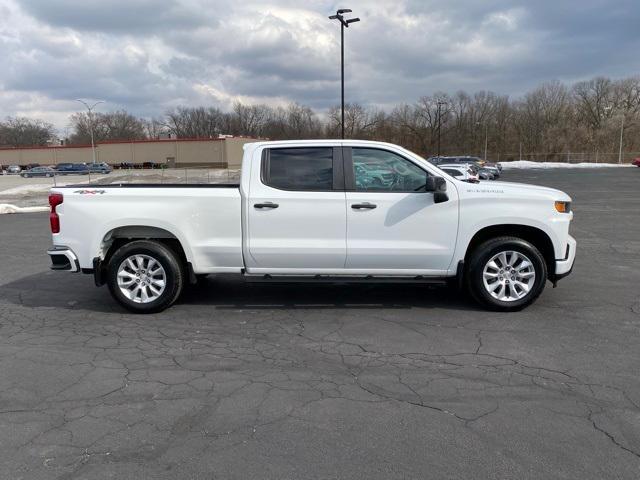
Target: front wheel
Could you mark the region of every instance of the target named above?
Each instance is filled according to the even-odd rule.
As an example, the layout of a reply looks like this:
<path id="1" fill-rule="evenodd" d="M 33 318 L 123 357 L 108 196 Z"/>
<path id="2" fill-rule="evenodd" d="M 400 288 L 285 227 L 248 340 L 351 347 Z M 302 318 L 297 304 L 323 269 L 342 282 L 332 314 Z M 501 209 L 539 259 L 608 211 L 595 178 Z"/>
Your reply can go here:
<path id="1" fill-rule="evenodd" d="M 184 270 L 178 256 L 170 249 L 157 241 L 140 240 L 126 244 L 117 250 L 110 259 L 107 269 L 107 283 L 112 296 L 123 306 L 134 313 L 153 313 L 161 311 L 169 307 L 176 301 L 184 286 Z"/>
<path id="2" fill-rule="evenodd" d="M 467 272 L 467 287 L 474 298 L 481 304 L 493 310 L 500 311 L 514 311 L 519 310 L 531 304 L 541 294 L 544 289 L 547 277 L 547 270 L 545 260 L 537 248 L 530 243 L 522 239 L 514 237 L 499 237 L 485 242 L 475 248 L 471 255 Z"/>

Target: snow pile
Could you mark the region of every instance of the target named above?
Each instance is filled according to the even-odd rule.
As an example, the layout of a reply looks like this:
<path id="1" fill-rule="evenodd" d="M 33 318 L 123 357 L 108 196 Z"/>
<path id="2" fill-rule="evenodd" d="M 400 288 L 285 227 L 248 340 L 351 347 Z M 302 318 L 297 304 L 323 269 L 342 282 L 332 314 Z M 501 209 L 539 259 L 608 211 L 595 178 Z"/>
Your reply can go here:
<path id="1" fill-rule="evenodd" d="M 518 160 L 520 161 L 500 162 L 504 170 L 519 169 L 543 169 L 566 168 L 576 168 L 580 169 L 589 168 L 600 168 L 623 167 L 630 167 L 630 164 L 604 163 L 592 163 L 588 162 L 576 163 L 550 162 L 538 162 L 523 160 Z"/>
<path id="2" fill-rule="evenodd" d="M 0 203 L 0 214 L 30 213 L 41 212 L 48 212 L 50 207 L 44 206 L 24 207 L 20 207 L 10 204 Z"/>
<path id="3" fill-rule="evenodd" d="M 0 194 L 4 196 L 16 196 L 29 195 L 37 193 L 47 192 L 54 186 L 50 184 L 27 184 L 4 190 L 0 191 Z"/>

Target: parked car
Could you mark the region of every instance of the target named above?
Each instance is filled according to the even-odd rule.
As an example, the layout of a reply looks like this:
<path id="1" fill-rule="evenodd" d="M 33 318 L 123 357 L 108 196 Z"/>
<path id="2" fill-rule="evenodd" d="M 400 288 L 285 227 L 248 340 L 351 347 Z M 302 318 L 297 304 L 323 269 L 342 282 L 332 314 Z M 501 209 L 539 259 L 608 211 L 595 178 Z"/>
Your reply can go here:
<path id="1" fill-rule="evenodd" d="M 495 179 L 499 178 L 501 174 L 502 170 L 502 166 L 498 163 L 484 162 L 485 163 L 481 164 L 481 168 L 484 169 L 492 174 L 494 178 Z"/>
<path id="2" fill-rule="evenodd" d="M 490 162 L 484 161 L 483 166 L 487 168 L 495 168 L 497 169 L 499 173 L 501 173 L 503 168 L 501 163 L 499 162 Z"/>
<path id="3" fill-rule="evenodd" d="M 82 164 L 68 163 L 61 163 L 56 166 L 56 175 L 86 175 L 90 174 L 89 169 L 86 165 Z"/>
<path id="4" fill-rule="evenodd" d="M 107 174 L 111 173 L 112 169 L 107 163 L 101 162 L 103 163 L 89 163 L 85 164 L 89 170 L 90 173 L 100 173 Z"/>
<path id="5" fill-rule="evenodd" d="M 199 274 L 233 273 L 252 281 L 383 281 L 446 282 L 466 286 L 477 301 L 492 310 L 513 311 L 531 304 L 542 292 L 548 279 L 554 284 L 572 271 L 577 243 L 569 234 L 572 198 L 557 189 L 501 182 L 499 190 L 461 182 L 404 148 L 378 141 L 262 141 L 245 145 L 240 183 L 201 185 L 107 184 L 51 188 L 49 199 L 53 247 L 49 251 L 53 269 L 93 274 L 95 285 L 107 284 L 113 297 L 127 309 L 140 313 L 160 312 L 176 302 L 186 282 L 195 282 Z M 393 189 L 383 191 L 359 184 L 354 164 L 371 160 L 389 167 L 398 177 Z"/>
<path id="6" fill-rule="evenodd" d="M 493 175 L 493 178 L 489 178 L 485 171 L 480 177 L 488 177 L 486 179 L 496 179 L 500 177 L 502 169 L 502 165 L 498 163 L 487 162 L 478 157 L 470 156 L 448 156 L 446 157 L 432 157 L 428 160 L 436 166 L 443 163 L 450 164 L 454 164 L 458 163 L 463 164 L 472 164 L 481 169 L 485 169 Z"/>
<path id="7" fill-rule="evenodd" d="M 487 168 L 483 167 L 479 167 L 478 170 L 478 175 L 479 179 L 484 180 L 494 180 L 497 178 L 496 177 L 495 173 L 491 170 Z"/>
<path id="8" fill-rule="evenodd" d="M 157 169 L 161 168 L 161 165 L 159 163 L 151 161 L 147 161 L 142 163 L 142 168 L 145 169 Z"/>
<path id="9" fill-rule="evenodd" d="M 6 173 L 9 175 L 20 174 L 22 170 L 22 167 L 18 165 L 9 165 L 6 170 Z"/>
<path id="10" fill-rule="evenodd" d="M 135 168 L 135 165 L 133 163 L 129 162 L 119 162 L 121 163 L 117 165 L 117 168 L 122 169 L 131 169 Z"/>
<path id="11" fill-rule="evenodd" d="M 450 162 L 446 162 L 446 157 L 445 157 L 431 156 L 433 157 L 428 157 L 427 161 L 436 166 L 443 163 L 448 163 Z"/>
<path id="12" fill-rule="evenodd" d="M 21 176 L 24 178 L 41 177 L 52 177 L 56 175 L 56 170 L 50 167 L 42 166 L 38 166 L 25 171 L 21 172 Z"/>
<path id="13" fill-rule="evenodd" d="M 457 179 L 473 183 L 477 183 L 479 181 L 479 177 L 478 172 L 473 169 L 470 165 L 446 164 L 441 164 L 437 167 Z"/>

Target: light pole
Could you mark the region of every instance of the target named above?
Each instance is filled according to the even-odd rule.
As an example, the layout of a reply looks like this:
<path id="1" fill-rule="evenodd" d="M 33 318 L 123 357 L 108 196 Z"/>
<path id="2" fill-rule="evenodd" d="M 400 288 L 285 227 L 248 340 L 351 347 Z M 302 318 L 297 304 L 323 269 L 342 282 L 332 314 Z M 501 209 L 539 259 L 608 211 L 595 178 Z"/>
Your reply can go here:
<path id="1" fill-rule="evenodd" d="M 439 100 L 437 102 L 437 128 L 438 132 L 437 143 L 437 156 L 440 157 L 441 151 L 441 106 L 443 105 L 447 105 L 447 102 Z"/>
<path id="2" fill-rule="evenodd" d="M 94 165 L 96 162 L 96 156 L 94 140 L 93 123 L 93 110 L 98 104 L 105 103 L 104 101 L 99 101 L 90 106 L 91 105 L 80 99 L 75 100 L 80 102 L 87 108 L 88 112 L 90 132 L 92 152 L 93 162 Z"/>
<path id="3" fill-rule="evenodd" d="M 329 19 L 335 20 L 339 20 L 341 25 L 341 136 L 343 140 L 345 137 L 345 120 L 344 97 L 344 28 L 349 26 L 349 24 L 360 21 L 360 18 L 347 19 L 343 18 L 345 13 L 351 13 L 352 9 L 338 9 L 335 15 L 329 16 Z"/>

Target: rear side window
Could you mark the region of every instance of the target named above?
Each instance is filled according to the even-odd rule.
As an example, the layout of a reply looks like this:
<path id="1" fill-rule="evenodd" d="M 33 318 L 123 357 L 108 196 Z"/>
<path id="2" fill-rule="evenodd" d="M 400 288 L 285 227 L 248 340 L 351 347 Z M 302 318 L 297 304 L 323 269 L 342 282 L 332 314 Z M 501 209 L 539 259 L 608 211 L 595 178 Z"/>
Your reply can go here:
<path id="1" fill-rule="evenodd" d="M 294 148 L 272 149 L 268 150 L 263 161 L 262 177 L 265 184 L 274 188 L 285 190 L 328 191 L 333 190 L 333 147 L 314 147 L 312 148 Z"/>

